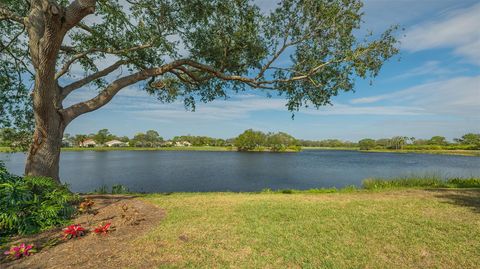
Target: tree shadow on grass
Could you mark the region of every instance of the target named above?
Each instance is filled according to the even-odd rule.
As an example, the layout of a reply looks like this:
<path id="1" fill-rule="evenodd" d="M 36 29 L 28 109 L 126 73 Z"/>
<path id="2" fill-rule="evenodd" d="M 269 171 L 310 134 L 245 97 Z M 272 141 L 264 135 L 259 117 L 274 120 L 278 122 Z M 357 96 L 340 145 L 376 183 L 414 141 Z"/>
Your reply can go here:
<path id="1" fill-rule="evenodd" d="M 476 213 L 480 213 L 480 189 L 432 189 L 428 191 L 435 192 L 435 197 L 439 198 L 450 204 L 467 207 Z"/>

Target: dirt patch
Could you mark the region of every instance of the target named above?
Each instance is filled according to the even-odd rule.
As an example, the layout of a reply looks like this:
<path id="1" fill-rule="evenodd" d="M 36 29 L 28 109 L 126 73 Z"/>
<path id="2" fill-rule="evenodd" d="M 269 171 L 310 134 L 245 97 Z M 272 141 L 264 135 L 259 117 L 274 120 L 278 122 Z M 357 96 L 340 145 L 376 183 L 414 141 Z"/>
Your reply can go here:
<path id="1" fill-rule="evenodd" d="M 165 215 L 164 211 L 156 206 L 133 196 L 109 195 L 89 195 L 85 197 L 94 201 L 93 210 L 96 214 L 81 214 L 73 222 L 89 229 L 89 233 L 78 239 L 63 240 L 62 228 L 54 229 L 32 236 L 19 238 L 10 244 L 27 243 L 33 243 L 39 252 L 29 257 L 14 261 L 1 261 L 0 268 L 110 268 L 151 268 L 157 266 L 144 259 L 140 260 L 130 258 L 137 256 L 135 252 L 146 251 L 141 249 L 131 247 L 133 241 L 144 234 L 157 225 Z M 105 235 L 98 235 L 92 232 L 99 224 L 111 222 L 115 230 Z"/>

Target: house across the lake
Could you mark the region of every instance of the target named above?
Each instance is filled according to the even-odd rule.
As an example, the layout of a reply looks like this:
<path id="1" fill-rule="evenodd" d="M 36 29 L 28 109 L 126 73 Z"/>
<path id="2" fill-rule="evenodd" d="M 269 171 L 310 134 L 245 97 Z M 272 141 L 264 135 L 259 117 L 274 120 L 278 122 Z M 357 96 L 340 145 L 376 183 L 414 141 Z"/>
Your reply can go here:
<path id="1" fill-rule="evenodd" d="M 127 143 L 117 140 L 112 140 L 105 143 L 105 145 L 109 147 L 123 147 L 127 146 Z"/>
<path id="2" fill-rule="evenodd" d="M 79 146 L 82 147 L 96 147 L 97 145 L 97 143 L 92 139 L 87 139 L 85 140 L 81 142 L 80 142 Z"/>
<path id="3" fill-rule="evenodd" d="M 193 145 L 190 142 L 186 141 L 177 141 L 176 143 L 175 141 L 175 146 L 180 147 L 188 147 Z"/>
<path id="4" fill-rule="evenodd" d="M 65 138 L 63 138 L 62 141 L 62 147 L 72 147 L 73 145 L 73 143 L 69 140 Z"/>
<path id="5" fill-rule="evenodd" d="M 161 142 L 160 145 L 162 147 L 170 147 L 174 146 L 174 143 L 172 141 L 168 140 L 168 141 Z"/>

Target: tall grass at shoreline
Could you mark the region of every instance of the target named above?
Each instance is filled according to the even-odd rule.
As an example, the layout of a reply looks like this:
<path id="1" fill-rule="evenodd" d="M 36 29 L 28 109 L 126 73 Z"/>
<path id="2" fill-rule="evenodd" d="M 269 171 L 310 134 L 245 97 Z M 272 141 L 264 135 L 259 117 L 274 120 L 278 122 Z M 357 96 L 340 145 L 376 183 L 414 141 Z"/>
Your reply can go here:
<path id="1" fill-rule="evenodd" d="M 369 190 L 381 189 L 404 188 L 480 188 L 480 178 L 449 178 L 445 179 L 441 177 L 433 175 L 435 176 L 425 176 L 421 177 L 415 176 L 404 177 L 388 179 L 371 178 L 363 180 L 362 185 L 363 188 Z"/>
<path id="2" fill-rule="evenodd" d="M 457 177 L 451 178 L 442 178 L 441 176 L 433 175 L 426 176 L 411 176 L 386 179 L 380 178 L 368 178 L 362 181 L 362 186 L 360 187 L 353 185 L 340 188 L 320 188 L 303 190 L 293 189 L 280 189 L 276 190 L 268 189 L 264 189 L 259 193 L 286 194 L 304 194 L 308 193 L 312 194 L 319 193 L 349 193 L 353 192 L 377 190 L 396 189 L 407 189 L 438 188 L 480 188 L 480 178 L 476 178 L 472 177 L 468 178 L 461 178 Z"/>
<path id="3" fill-rule="evenodd" d="M 480 178 L 470 177 L 472 178 L 444 178 L 433 175 L 418 177 L 413 176 L 387 179 L 375 178 L 369 178 L 362 181 L 362 185 L 360 186 L 351 185 L 340 188 L 331 187 L 332 188 L 296 189 L 265 189 L 255 192 L 233 192 L 229 191 L 221 192 L 174 192 L 175 193 L 194 193 L 198 194 L 219 193 L 272 194 L 317 194 L 340 193 L 368 192 L 377 190 L 402 189 L 424 189 L 449 188 L 453 189 L 470 188 L 476 188 L 480 189 Z M 139 193 L 130 191 L 128 187 L 120 184 L 111 186 L 112 190 L 110 193 L 108 186 L 104 185 L 97 189 L 85 194 L 139 194 L 148 195 L 163 194 L 170 195 L 172 192 L 164 193 Z"/>

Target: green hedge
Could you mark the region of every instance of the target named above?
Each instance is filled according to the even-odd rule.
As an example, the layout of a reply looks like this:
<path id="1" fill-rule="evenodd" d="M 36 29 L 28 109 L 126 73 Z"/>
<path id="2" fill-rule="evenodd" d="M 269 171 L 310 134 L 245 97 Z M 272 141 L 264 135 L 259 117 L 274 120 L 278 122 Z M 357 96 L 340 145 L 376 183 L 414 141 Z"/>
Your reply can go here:
<path id="1" fill-rule="evenodd" d="M 2 162 L 0 162 L 0 235 L 30 234 L 45 230 L 56 226 L 66 224 L 72 216 L 76 212 L 74 203 L 78 201 L 78 196 L 71 194 L 66 186 L 59 185 L 49 178 L 39 177 L 21 177 L 9 173 Z"/>

